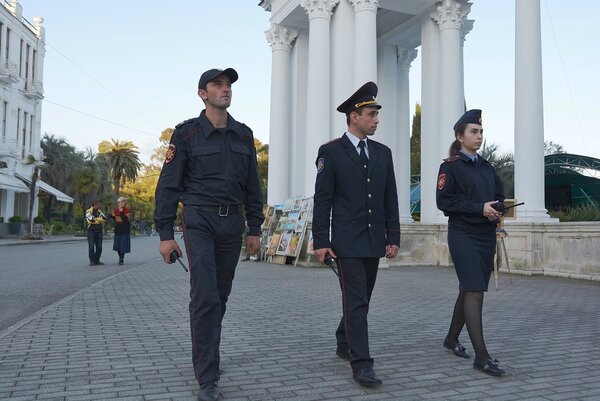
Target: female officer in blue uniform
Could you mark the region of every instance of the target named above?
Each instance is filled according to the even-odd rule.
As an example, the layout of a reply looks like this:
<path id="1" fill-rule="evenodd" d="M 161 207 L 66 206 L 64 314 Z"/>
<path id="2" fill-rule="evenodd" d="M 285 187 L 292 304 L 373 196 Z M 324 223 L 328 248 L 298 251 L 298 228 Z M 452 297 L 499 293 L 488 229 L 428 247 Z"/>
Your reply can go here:
<path id="1" fill-rule="evenodd" d="M 458 338 L 465 323 L 475 352 L 474 368 L 496 377 L 505 373 L 497 360 L 490 357 L 483 338 L 482 317 L 483 294 L 487 289 L 493 266 L 493 259 L 496 247 L 496 225 L 501 214 L 492 206 L 504 199 L 502 185 L 494 167 L 477 153 L 482 144 L 483 132 L 481 121 L 481 110 L 474 109 L 466 112 L 454 125 L 455 139 L 449 151 L 449 157 L 440 166 L 436 194 L 437 206 L 448 218 L 448 246 L 459 281 L 459 294 L 456 301 L 449 331 L 443 343 L 444 347 L 452 350 L 455 355 L 464 358 L 471 358 Z"/>

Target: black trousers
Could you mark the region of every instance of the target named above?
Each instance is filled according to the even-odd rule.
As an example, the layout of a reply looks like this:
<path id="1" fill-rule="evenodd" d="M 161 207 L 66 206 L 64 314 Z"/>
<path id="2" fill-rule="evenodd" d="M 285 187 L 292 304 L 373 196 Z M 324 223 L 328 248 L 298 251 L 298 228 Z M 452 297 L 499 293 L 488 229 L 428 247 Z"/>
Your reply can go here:
<path id="1" fill-rule="evenodd" d="M 220 345 L 222 320 L 226 310 L 226 303 L 230 294 L 236 266 L 240 256 L 242 235 L 245 228 L 245 220 L 242 214 L 235 214 L 223 217 L 214 212 L 206 212 L 193 207 L 185 207 L 183 212 L 185 245 L 190 266 L 190 301 L 189 305 L 193 363 L 196 379 L 200 385 L 219 379 L 218 372 L 220 361 L 219 349 Z"/>
<path id="2" fill-rule="evenodd" d="M 339 280 L 342 293 L 343 315 L 336 332 L 337 347 L 343 349 L 350 349 L 352 357 L 351 366 L 354 370 L 373 366 L 374 361 L 370 356 L 368 338 L 368 327 L 367 316 L 369 308 L 369 304 L 376 280 L 378 268 L 379 258 L 350 258 L 338 257 Z"/>
<path id="3" fill-rule="evenodd" d="M 87 230 L 88 249 L 89 257 L 90 262 L 98 262 L 100 259 L 102 251 L 103 234 L 102 230 Z"/>

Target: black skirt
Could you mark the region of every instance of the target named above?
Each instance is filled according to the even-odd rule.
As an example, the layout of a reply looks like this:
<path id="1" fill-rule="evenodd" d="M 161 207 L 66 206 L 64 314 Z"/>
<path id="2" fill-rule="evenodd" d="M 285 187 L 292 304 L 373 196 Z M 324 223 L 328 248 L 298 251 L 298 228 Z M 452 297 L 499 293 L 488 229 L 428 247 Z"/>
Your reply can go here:
<path id="1" fill-rule="evenodd" d="M 475 227 L 472 229 L 464 227 L 449 226 L 448 237 L 448 244 L 450 253 L 460 285 L 459 287 L 460 291 L 487 291 L 489 282 L 493 268 L 493 261 L 496 248 L 496 233 L 495 226 Z"/>

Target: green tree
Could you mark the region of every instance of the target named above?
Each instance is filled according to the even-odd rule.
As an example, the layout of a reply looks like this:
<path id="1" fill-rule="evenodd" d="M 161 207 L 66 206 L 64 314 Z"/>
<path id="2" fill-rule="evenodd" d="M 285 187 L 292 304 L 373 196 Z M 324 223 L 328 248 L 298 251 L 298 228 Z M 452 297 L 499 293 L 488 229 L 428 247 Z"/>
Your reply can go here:
<path id="1" fill-rule="evenodd" d="M 549 155 L 562 153 L 566 153 L 562 145 L 553 142 L 548 140 L 544 142 L 544 156 Z"/>
<path id="2" fill-rule="evenodd" d="M 130 141 L 125 140 L 123 141 L 111 139 L 111 142 L 107 141 L 102 141 L 98 146 L 98 153 L 104 157 L 107 163 L 110 171 L 110 176 L 112 179 L 114 192 L 117 197 L 120 195 L 120 187 L 123 182 L 135 180 L 141 167 L 138 148 Z"/>
<path id="3" fill-rule="evenodd" d="M 504 193 L 507 198 L 514 198 L 514 156 L 510 153 L 501 153 L 498 149 L 498 145 L 485 143 L 479 153 L 494 166 L 504 188 Z"/>
<path id="4" fill-rule="evenodd" d="M 153 149 L 153 153 L 150 158 L 153 165 L 158 166 L 162 166 L 165 158 L 166 154 L 174 129 L 172 128 L 167 128 L 162 131 L 159 140 L 162 144 L 157 148 Z"/>
<path id="5" fill-rule="evenodd" d="M 420 176 L 420 167 L 421 125 L 421 105 L 418 103 L 416 103 L 415 108 L 415 114 L 413 115 L 412 126 L 412 132 L 410 140 L 411 175 L 415 175 Z"/>
<path id="6" fill-rule="evenodd" d="M 263 201 L 267 202 L 266 201 L 268 193 L 267 194 L 268 182 L 268 168 L 269 148 L 269 144 L 264 144 L 259 140 L 255 138 L 254 140 L 254 144 L 256 151 L 258 167 L 259 183 L 260 181 L 263 197 Z"/>
<path id="7" fill-rule="evenodd" d="M 41 169 L 40 175 L 41 179 L 65 193 L 75 198 L 77 193 L 77 179 L 78 171 L 83 167 L 84 159 L 83 152 L 78 151 L 63 138 L 59 138 L 54 135 L 45 134 L 41 142 L 41 148 L 45 154 L 44 163 Z M 41 198 L 43 205 L 43 216 L 48 221 L 52 220 L 53 202 L 53 196 L 45 196 Z M 73 204 L 67 205 L 66 220 L 66 224 L 72 224 L 73 212 Z"/>

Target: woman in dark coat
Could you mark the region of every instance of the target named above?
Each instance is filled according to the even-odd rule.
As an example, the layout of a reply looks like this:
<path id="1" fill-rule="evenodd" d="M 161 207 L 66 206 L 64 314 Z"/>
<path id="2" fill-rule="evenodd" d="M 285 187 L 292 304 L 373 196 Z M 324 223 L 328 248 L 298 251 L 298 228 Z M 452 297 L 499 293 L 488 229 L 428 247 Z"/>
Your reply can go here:
<path id="1" fill-rule="evenodd" d="M 468 110 L 454 125 L 455 139 L 450 149 L 449 156 L 440 166 L 436 194 L 437 206 L 448 218 L 448 245 L 459 282 L 459 294 L 455 304 L 451 324 L 443 345 L 459 357 L 471 358 L 458 338 L 465 323 L 475 352 L 474 368 L 491 375 L 499 376 L 505 373 L 499 366 L 499 362 L 489 355 L 483 338 L 482 309 L 484 294 L 487 289 L 493 266 L 493 260 L 496 248 L 496 226 L 501 213 L 493 207 L 505 198 L 500 180 L 493 166 L 477 153 L 483 142 L 483 131 L 481 123 L 481 110 Z"/>
<path id="2" fill-rule="evenodd" d="M 120 196 L 117 200 L 118 207 L 113 210 L 111 217 L 115 222 L 113 250 L 117 252 L 119 256 L 119 265 L 124 265 L 124 257 L 125 253 L 130 253 L 130 225 L 131 211 L 126 206 L 126 198 Z"/>

